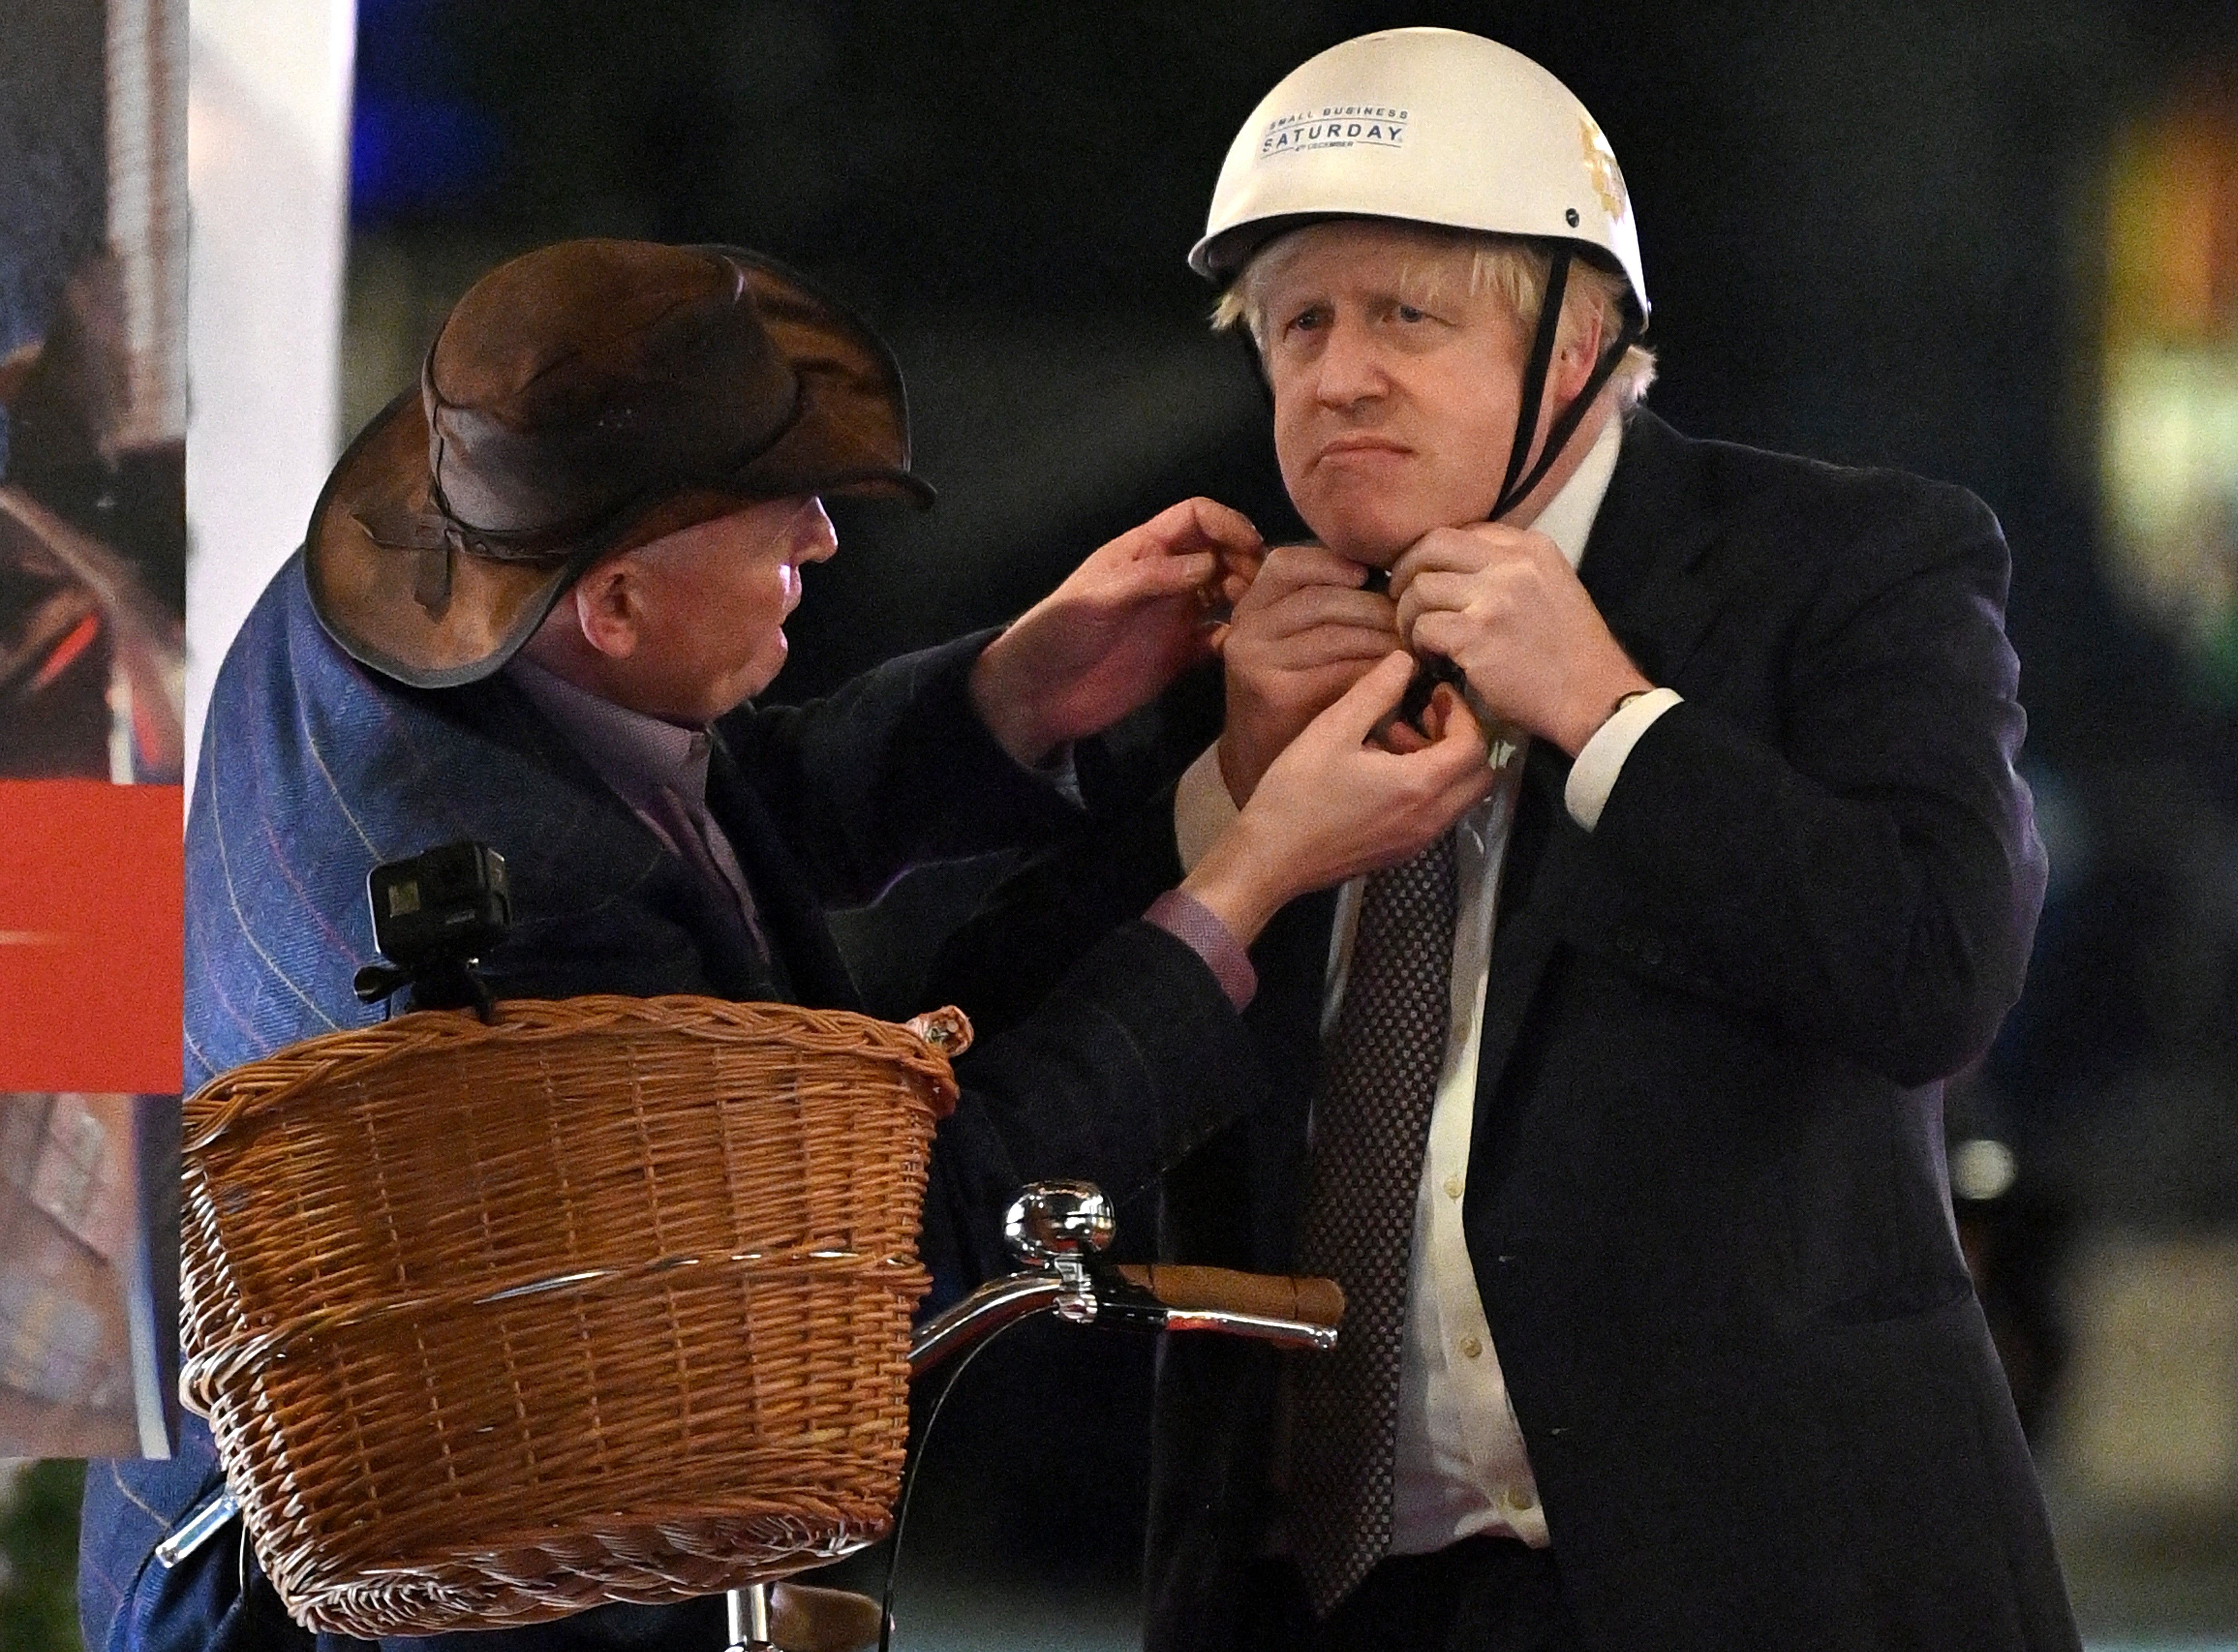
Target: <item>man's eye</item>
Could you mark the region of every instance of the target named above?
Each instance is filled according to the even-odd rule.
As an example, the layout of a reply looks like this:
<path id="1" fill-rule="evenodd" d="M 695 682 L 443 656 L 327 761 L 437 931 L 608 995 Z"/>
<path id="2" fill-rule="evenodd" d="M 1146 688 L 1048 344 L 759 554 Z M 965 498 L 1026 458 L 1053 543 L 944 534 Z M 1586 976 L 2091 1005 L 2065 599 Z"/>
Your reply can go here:
<path id="1" fill-rule="evenodd" d="M 1395 307 L 1394 313 L 1396 319 L 1403 322 L 1413 323 L 1422 321 L 1430 318 L 1426 311 L 1409 305 L 1401 304 Z"/>
<path id="2" fill-rule="evenodd" d="M 1321 307 L 1311 307 L 1298 313 L 1286 324 L 1285 331 L 1293 333 L 1316 330 L 1324 323 L 1326 318 Z"/>

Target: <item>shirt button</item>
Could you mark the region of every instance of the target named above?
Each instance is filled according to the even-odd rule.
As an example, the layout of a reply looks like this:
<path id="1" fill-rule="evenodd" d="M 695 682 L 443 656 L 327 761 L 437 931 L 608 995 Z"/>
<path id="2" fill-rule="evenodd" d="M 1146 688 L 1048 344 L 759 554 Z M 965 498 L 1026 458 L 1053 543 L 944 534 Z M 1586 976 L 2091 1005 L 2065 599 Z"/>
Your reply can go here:
<path id="1" fill-rule="evenodd" d="M 1465 1190 L 1465 1180 L 1460 1173 L 1449 1173 L 1444 1180 L 1442 1186 L 1445 1193 L 1451 1198 L 1457 1199 L 1461 1198 Z"/>
<path id="2" fill-rule="evenodd" d="M 1474 1359 L 1480 1357 L 1482 1351 L 1482 1343 L 1474 1334 L 1465 1335 L 1459 1345 L 1460 1351 L 1467 1358 Z"/>
<path id="3" fill-rule="evenodd" d="M 1510 1486 L 1503 1495 L 1503 1500 L 1508 1508 L 1518 1512 L 1526 1512 L 1537 1506 L 1535 1495 L 1532 1488 Z"/>

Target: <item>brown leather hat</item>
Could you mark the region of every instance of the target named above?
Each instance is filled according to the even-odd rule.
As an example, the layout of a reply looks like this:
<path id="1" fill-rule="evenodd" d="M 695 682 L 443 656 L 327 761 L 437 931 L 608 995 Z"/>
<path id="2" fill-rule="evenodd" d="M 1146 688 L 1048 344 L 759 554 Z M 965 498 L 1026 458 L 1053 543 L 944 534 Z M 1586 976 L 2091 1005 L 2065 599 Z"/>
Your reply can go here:
<path id="1" fill-rule="evenodd" d="M 455 687 L 495 672 L 524 643 L 594 558 L 760 500 L 813 493 L 893 494 L 930 504 L 932 490 L 910 472 L 906 402 L 898 367 L 883 340 L 843 307 L 769 259 L 739 248 L 586 239 L 523 254 L 483 276 L 453 308 L 426 360 L 419 387 L 397 397 L 356 439 L 332 472 L 312 516 L 304 555 L 310 598 L 320 621 L 344 650 L 367 666 L 414 687 Z"/>

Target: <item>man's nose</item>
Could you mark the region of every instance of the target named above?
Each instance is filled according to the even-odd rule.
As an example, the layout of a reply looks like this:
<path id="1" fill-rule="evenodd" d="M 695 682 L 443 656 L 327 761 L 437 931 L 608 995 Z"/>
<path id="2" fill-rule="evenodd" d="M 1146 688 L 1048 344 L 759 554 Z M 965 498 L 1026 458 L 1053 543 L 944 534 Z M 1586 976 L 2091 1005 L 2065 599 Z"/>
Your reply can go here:
<path id="1" fill-rule="evenodd" d="M 1314 387 L 1317 401 L 1333 409 L 1347 406 L 1381 394 L 1386 385 L 1380 354 L 1367 328 L 1353 318 L 1339 317 L 1329 324 L 1316 367 Z"/>
<path id="2" fill-rule="evenodd" d="M 832 557 L 838 547 L 836 531 L 819 498 L 811 498 L 796 525 L 799 537 L 797 542 L 801 548 L 795 563 L 818 562 Z"/>

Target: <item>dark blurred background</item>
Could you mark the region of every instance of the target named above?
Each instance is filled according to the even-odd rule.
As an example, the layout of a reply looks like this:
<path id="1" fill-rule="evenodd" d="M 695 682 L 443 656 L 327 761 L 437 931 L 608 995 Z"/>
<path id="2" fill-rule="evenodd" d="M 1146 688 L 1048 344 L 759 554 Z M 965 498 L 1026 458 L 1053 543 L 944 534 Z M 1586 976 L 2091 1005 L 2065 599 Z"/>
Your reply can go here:
<path id="1" fill-rule="evenodd" d="M 1270 537 L 1291 531 L 1256 390 L 1235 346 L 1206 332 L 1211 293 L 1183 268 L 1226 145 L 1261 94 L 1311 52 L 1377 26 L 1440 23 L 1491 35 L 1545 63 L 1595 111 L 1626 170 L 1638 210 L 1662 373 L 1650 404 L 1685 430 L 1960 481 L 1997 510 L 2014 550 L 2010 623 L 2032 721 L 2026 762 L 2055 869 L 2028 995 L 1990 1058 L 1952 1090 L 1953 1168 L 1963 1227 L 2043 1464 L 2079 1612 L 2095 1647 L 2238 1644 L 2238 10 L 2194 0 L 1851 0 L 1846 3 L 1393 5 L 1300 0 L 1102 6 L 871 4 L 861 0 L 359 0 L 341 399 L 345 433 L 411 380 L 436 320 L 474 275 L 513 250 L 575 234 L 743 241 L 786 259 L 853 301 L 896 344 L 910 378 L 922 469 L 944 492 L 930 514 L 841 507 L 842 557 L 811 575 L 778 697 L 804 697 L 888 654 L 1014 614 L 1099 541 L 1189 492 L 1244 509 Z M 1129 1645 L 1149 1375 L 1148 1348 L 1049 1326 L 997 1345 L 970 1375 L 932 1447 L 900 1583 L 904 1645 Z M 905 1010 L 919 954 L 982 869 L 905 887 L 851 928 L 866 976 Z"/>
<path id="2" fill-rule="evenodd" d="M 1635 195 L 1663 373 L 1651 403 L 1685 430 L 1958 480 L 1994 506 L 2014 547 L 2011 625 L 2033 722 L 2027 758 L 2056 869 L 2029 995 L 1995 1054 L 1953 1092 L 1954 1166 L 1967 1239 L 2051 1484 L 2080 1609 L 2100 1644 L 2238 1631 L 2238 7 L 2098 0 L 1445 6 L 1275 0 L 1096 7 L 672 0 L 621 13 L 590 0 L 360 0 L 342 390 L 347 432 L 411 379 L 436 319 L 478 271 L 518 248 L 583 233 L 748 242 L 820 277 L 889 334 L 910 376 L 923 470 L 944 492 L 930 514 L 845 509 L 841 557 L 812 576 L 778 697 L 808 696 L 879 657 L 1015 613 L 1101 540 L 1189 492 L 1241 507 L 1271 536 L 1291 531 L 1256 389 L 1237 350 L 1203 325 L 1212 294 L 1183 268 L 1224 149 L 1260 96 L 1312 51 L 1374 27 L 1433 22 L 1488 33 L 1546 63 L 1597 113 Z M 1125 1638 L 1142 1492 L 1149 1351 L 1052 1328 L 987 1355 L 934 1443 L 901 1595 L 933 1624 L 957 1594 L 1008 1604 L 954 1632 L 976 1644 Z M 970 892 L 954 875 L 905 889 L 852 931 L 865 975 L 906 1011 L 920 948 Z"/>
<path id="3" fill-rule="evenodd" d="M 58 0 L 39 28 L 0 28 L 0 86 L 10 94 L 0 122 L 0 362 L 42 339 L 64 283 L 76 267 L 103 247 L 105 184 L 103 137 L 103 71 L 102 10 L 92 0 Z M 0 410 L 0 472 L 6 466 L 6 414 Z"/>

